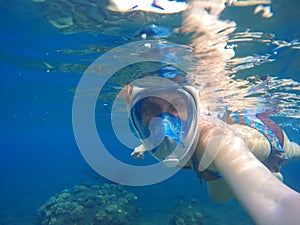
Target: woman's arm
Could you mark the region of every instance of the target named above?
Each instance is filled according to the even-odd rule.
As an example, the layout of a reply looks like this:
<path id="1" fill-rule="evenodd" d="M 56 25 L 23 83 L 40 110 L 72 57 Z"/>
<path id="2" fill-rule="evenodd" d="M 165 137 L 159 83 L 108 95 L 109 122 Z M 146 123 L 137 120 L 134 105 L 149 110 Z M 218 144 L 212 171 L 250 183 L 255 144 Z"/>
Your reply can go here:
<path id="1" fill-rule="evenodd" d="M 219 132 L 211 131 L 209 137 L 206 141 L 207 145 L 204 153 L 213 157 L 214 157 L 213 162 L 222 175 L 224 179 L 231 189 L 234 195 L 248 213 L 250 217 L 254 220 L 256 224 L 266 225 L 285 224 L 299 224 L 300 220 L 300 194 L 292 190 L 281 182 L 251 153 L 242 139 L 232 134 L 222 134 Z"/>

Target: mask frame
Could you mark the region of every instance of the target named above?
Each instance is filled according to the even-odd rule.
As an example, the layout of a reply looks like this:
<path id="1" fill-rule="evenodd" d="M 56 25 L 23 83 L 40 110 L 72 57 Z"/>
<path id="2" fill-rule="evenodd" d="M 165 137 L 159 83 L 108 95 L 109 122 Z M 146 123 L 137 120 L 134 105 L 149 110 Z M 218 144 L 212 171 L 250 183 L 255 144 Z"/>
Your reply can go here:
<path id="1" fill-rule="evenodd" d="M 193 154 L 195 149 L 195 140 L 198 134 L 199 105 L 198 105 L 194 95 L 200 93 L 195 89 L 182 87 L 178 85 L 171 86 L 143 88 L 136 87 L 139 89 L 132 92 L 135 94 L 131 98 L 129 110 L 129 118 L 131 125 L 137 134 L 142 143 L 149 152 L 157 159 L 169 167 L 180 166 L 184 166 L 189 161 Z M 173 105 L 172 102 L 177 97 L 185 102 L 185 109 L 175 105 L 174 108 L 177 112 L 175 115 L 170 112 L 166 111 L 166 108 L 162 108 L 151 115 L 150 111 L 150 117 L 152 116 L 149 121 L 143 122 L 143 101 L 151 98 L 156 99 L 161 99 L 160 104 L 168 104 Z M 168 120 L 172 120 L 169 125 L 163 125 L 169 122 Z M 173 115 L 168 117 L 166 113 Z M 179 126 L 179 130 L 174 129 Z M 174 134 L 174 131 L 180 133 Z M 180 124 L 177 123 L 179 119 Z"/>

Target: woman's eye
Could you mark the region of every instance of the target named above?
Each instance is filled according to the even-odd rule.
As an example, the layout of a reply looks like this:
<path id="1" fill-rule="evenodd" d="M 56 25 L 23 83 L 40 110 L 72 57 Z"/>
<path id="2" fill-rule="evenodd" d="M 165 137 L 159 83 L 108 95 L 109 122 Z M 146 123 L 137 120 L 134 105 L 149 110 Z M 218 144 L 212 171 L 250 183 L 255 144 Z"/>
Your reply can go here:
<path id="1" fill-rule="evenodd" d="M 170 104 L 168 110 L 169 112 L 173 113 L 177 113 L 178 106 L 173 104 Z"/>
<path id="2" fill-rule="evenodd" d="M 185 106 L 186 106 L 184 102 L 179 100 L 178 101 L 174 101 L 170 107 L 171 109 L 177 112 L 177 111 L 181 111 L 182 113 L 182 110 L 185 110 Z"/>
<path id="3" fill-rule="evenodd" d="M 146 105 L 143 110 L 144 110 L 144 113 L 148 115 L 155 115 L 159 114 L 161 109 L 160 110 L 160 106 L 152 104 L 150 105 Z"/>

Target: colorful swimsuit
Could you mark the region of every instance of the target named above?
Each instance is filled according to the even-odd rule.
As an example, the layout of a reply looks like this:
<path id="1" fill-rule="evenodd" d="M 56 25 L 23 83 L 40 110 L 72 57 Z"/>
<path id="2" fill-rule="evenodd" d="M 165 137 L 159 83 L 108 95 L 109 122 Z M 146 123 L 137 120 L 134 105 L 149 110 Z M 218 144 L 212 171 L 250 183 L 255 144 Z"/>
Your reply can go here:
<path id="1" fill-rule="evenodd" d="M 264 165 L 272 172 L 280 172 L 280 170 L 282 163 L 289 159 L 283 147 L 284 145 L 284 136 L 281 128 L 272 120 L 266 115 L 262 113 L 260 114 L 256 114 L 245 110 L 240 112 L 233 112 L 229 110 L 226 110 L 223 116 L 218 118 L 222 120 L 228 124 L 240 124 L 249 126 L 257 130 L 263 134 L 267 138 L 270 143 L 271 148 L 271 152 L 268 158 L 263 161 Z M 217 180 L 222 176 L 220 174 L 209 170 L 200 171 L 197 169 L 199 165 L 199 161 L 194 153 L 194 155 L 192 158 L 193 167 L 197 175 L 200 179 L 200 183 L 202 178 L 208 181 Z"/>

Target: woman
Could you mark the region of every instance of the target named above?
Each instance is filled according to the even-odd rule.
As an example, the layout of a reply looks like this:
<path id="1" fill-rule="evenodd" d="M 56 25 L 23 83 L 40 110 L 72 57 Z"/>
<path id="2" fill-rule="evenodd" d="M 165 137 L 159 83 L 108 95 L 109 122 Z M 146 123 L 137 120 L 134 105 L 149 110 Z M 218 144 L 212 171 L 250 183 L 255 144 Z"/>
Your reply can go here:
<path id="1" fill-rule="evenodd" d="M 191 87 L 182 87 L 168 84 L 159 86 L 155 85 L 148 88 L 141 88 L 130 85 L 126 86 L 127 100 L 129 107 L 129 116 L 133 128 L 143 144 L 133 151 L 132 156 L 139 159 L 143 158 L 143 154 L 147 151 L 170 167 L 175 166 L 194 170 L 198 177 L 206 180 L 208 185 L 208 191 L 211 198 L 216 201 L 225 201 L 235 196 L 256 224 L 298 224 L 300 217 L 299 211 L 300 205 L 300 194 L 294 191 L 282 183 L 282 176 L 280 172 L 281 165 L 290 160 L 300 158 L 300 146 L 290 141 L 284 132 L 272 121 L 266 117 L 246 113 L 240 114 L 226 111 L 225 116 L 214 118 L 208 114 L 206 109 L 201 110 L 200 106 L 205 105 L 199 91 Z M 246 121 L 235 120 L 237 115 Z M 162 84 L 163 80 L 158 82 Z"/>
<path id="2" fill-rule="evenodd" d="M 148 88 L 126 85 L 126 97 L 129 107 L 129 116 L 133 128 L 143 144 L 133 151 L 132 156 L 136 158 L 142 158 L 145 151 L 150 151 L 153 156 L 162 161 L 168 166 L 175 166 L 194 170 L 199 178 L 207 179 L 209 195 L 216 201 L 223 201 L 235 196 L 256 224 L 266 225 L 299 224 L 300 218 L 300 194 L 283 184 L 280 172 L 281 165 L 292 159 L 299 159 L 300 153 L 300 147 L 289 140 L 285 133 L 272 121 L 265 115 L 242 111 L 232 111 L 227 110 L 217 118 L 210 115 L 209 107 L 205 107 L 205 96 L 192 87 L 181 87 L 158 84 Z M 221 21 L 218 17 L 226 5 L 252 5 L 261 4 L 268 5 L 271 1 L 249 1 L 205 0 L 192 1 L 187 5 L 181 2 L 164 0 L 150 1 L 131 1 L 127 5 L 124 1 L 112 0 L 110 9 L 122 12 L 136 10 L 148 11 L 165 14 L 185 11 L 181 31 L 201 35 L 194 35 L 192 45 L 195 53 L 202 61 L 195 73 L 200 74 L 204 66 L 209 75 L 207 78 L 213 77 L 213 81 L 205 83 L 208 88 L 224 84 L 230 85 L 230 79 L 224 75 L 226 63 L 235 53 L 226 47 L 227 36 L 235 30 L 235 23 L 230 21 Z M 263 16 L 268 17 L 272 16 L 271 7 L 258 6 L 254 12 L 264 11 Z"/>

